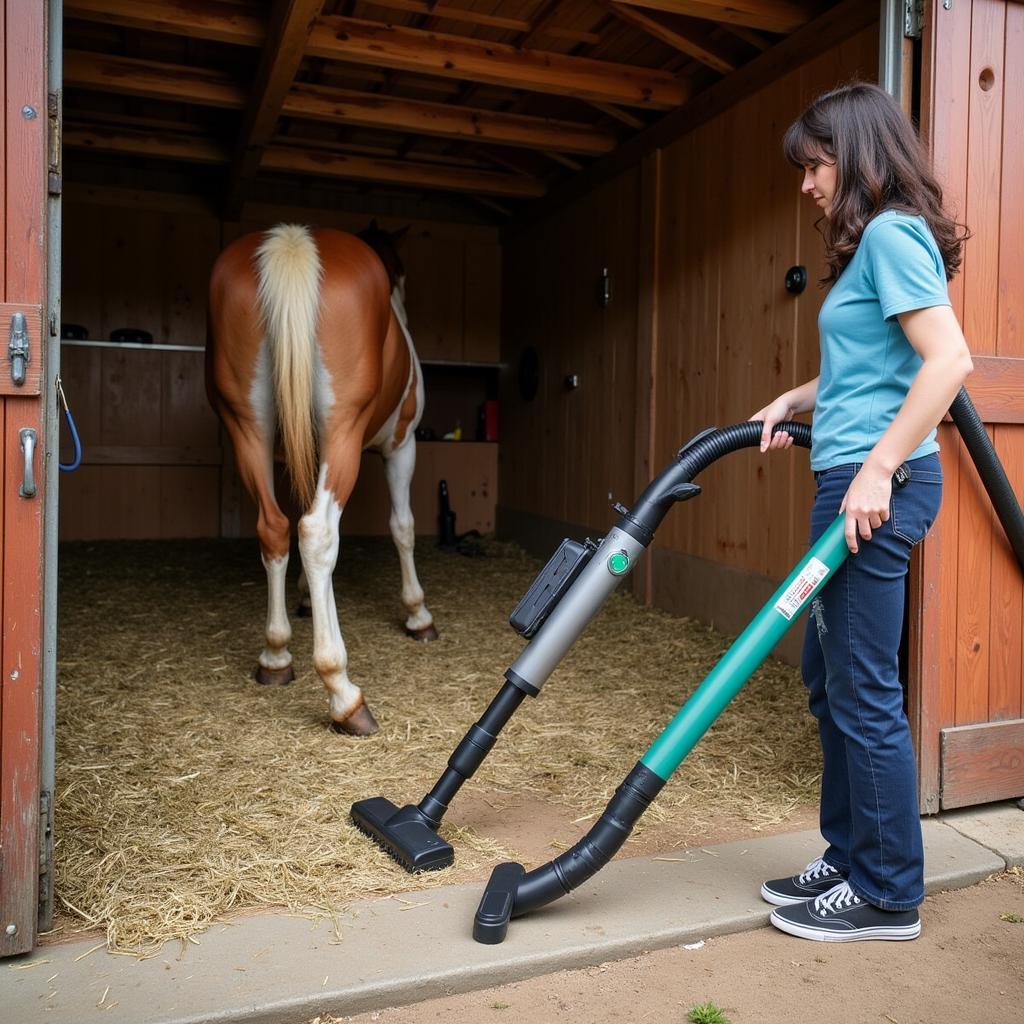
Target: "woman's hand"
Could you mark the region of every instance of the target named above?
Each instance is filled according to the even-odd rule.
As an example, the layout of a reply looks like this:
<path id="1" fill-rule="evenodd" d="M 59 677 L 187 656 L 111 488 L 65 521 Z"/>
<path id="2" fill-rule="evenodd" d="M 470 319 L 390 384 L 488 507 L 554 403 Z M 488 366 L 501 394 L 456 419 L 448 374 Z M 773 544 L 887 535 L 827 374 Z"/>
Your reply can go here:
<path id="1" fill-rule="evenodd" d="M 788 393 L 777 398 L 770 404 L 750 417 L 751 421 L 765 421 L 759 450 L 763 453 L 770 449 L 777 450 L 792 447 L 794 439 L 785 431 L 780 431 L 773 435 L 772 430 L 776 424 L 792 418 L 797 412 L 791 401 L 790 394 Z"/>
<path id="2" fill-rule="evenodd" d="M 882 523 L 888 521 L 892 486 L 892 476 L 865 463 L 852 481 L 843 500 L 840 511 L 846 513 L 845 530 L 846 543 L 851 553 L 856 554 L 858 550 L 858 536 L 867 541 L 871 540 L 873 530 L 879 529 Z"/>

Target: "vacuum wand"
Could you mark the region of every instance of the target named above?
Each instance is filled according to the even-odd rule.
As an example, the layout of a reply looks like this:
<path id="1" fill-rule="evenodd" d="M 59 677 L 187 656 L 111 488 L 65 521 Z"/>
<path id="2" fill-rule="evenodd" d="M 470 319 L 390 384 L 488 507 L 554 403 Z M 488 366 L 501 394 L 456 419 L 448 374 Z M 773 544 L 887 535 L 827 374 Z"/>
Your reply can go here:
<path id="1" fill-rule="evenodd" d="M 530 587 L 510 617 L 513 627 L 530 641 L 505 673 L 505 682 L 480 719 L 469 730 L 450 756 L 444 772 L 418 805 L 399 807 L 384 797 L 373 797 L 352 804 L 351 821 L 410 872 L 443 868 L 454 862 L 454 850 L 436 833 L 452 799 L 483 762 L 504 727 L 526 696 L 535 696 L 608 597 L 629 574 L 654 538 L 655 531 L 673 505 L 700 495 L 700 488 L 691 481 L 705 468 L 724 455 L 759 443 L 764 423 L 748 421 L 723 428 L 710 428 L 695 436 L 679 450 L 671 463 L 649 484 L 631 509 L 616 504 L 619 519 L 599 544 L 564 541 Z M 787 431 L 799 446 L 810 448 L 810 428 L 805 424 L 784 421 L 774 428 Z"/>
<path id="2" fill-rule="evenodd" d="M 618 788 L 600 819 L 574 847 L 546 865 L 527 873 L 521 864 L 507 863 L 496 866 L 481 899 L 474 921 L 473 936 L 479 943 L 494 944 L 504 941 L 511 918 L 521 916 L 557 899 L 583 884 L 612 859 L 629 835 L 637 821 L 679 765 L 838 568 L 844 563 L 849 553 L 845 538 L 845 514 L 841 512 L 711 671 Z M 901 466 L 894 477 L 894 487 L 904 487 L 911 477 L 907 466 Z"/>

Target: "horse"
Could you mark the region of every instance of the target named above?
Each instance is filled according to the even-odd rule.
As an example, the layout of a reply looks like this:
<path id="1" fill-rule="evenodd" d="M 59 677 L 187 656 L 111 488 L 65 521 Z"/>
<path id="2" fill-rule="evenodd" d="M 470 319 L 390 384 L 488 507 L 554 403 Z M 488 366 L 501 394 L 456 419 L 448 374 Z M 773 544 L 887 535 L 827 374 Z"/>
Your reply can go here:
<path id="1" fill-rule="evenodd" d="M 345 734 L 367 737 L 379 728 L 359 686 L 352 682 L 335 603 L 332 576 L 339 552 L 341 519 L 357 478 L 362 450 L 377 450 L 383 457 L 391 502 L 390 531 L 399 554 L 406 633 L 424 641 L 438 637 L 412 560 L 415 534 L 409 494 L 415 463 L 415 433 L 424 405 L 423 378 L 404 310 L 404 271 L 395 246 L 401 234 L 379 229 L 375 220 L 360 235 L 287 223 L 236 239 L 217 258 L 210 277 L 206 375 L 207 396 L 231 439 L 241 480 L 258 507 L 257 533 L 269 589 L 264 646 L 253 675 L 260 684 L 284 684 L 294 679 L 284 588 L 290 548 L 290 523 L 275 497 L 273 464 L 279 446 L 302 514 L 296 528 L 303 569 L 298 586 L 313 616 L 314 666 L 327 691 L 332 729 Z"/>

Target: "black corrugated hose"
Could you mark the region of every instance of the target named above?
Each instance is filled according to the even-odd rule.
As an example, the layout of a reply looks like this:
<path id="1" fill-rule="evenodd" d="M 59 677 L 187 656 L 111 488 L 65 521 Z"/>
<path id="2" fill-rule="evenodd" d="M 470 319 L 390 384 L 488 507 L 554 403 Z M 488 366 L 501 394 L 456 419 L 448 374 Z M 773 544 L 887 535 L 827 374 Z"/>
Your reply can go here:
<path id="1" fill-rule="evenodd" d="M 1021 568 L 1024 572 L 1024 514 L 980 417 L 965 388 L 961 388 L 950 408 L 949 413 L 960 433 L 976 467 Z"/>

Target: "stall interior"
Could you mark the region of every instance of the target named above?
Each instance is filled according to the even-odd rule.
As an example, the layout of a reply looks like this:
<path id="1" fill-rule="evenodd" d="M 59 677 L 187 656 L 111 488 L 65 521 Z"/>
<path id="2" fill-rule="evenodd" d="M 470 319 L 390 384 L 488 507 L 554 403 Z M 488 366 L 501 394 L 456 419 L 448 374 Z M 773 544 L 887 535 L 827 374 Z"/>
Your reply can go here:
<path id="1" fill-rule="evenodd" d="M 375 218 L 388 229 L 408 228 L 403 244 L 411 328 L 424 368 L 427 398 L 413 499 L 419 534 L 437 532 L 439 483 L 445 480 L 460 531 L 543 537 L 564 522 L 600 525 L 609 494 L 625 499 L 650 468 L 649 406 L 634 365 L 650 366 L 650 339 L 641 321 L 652 291 L 640 230 L 650 230 L 650 180 L 639 161 L 827 48 L 840 45 L 875 20 L 864 4 L 783 0 L 674 2 L 391 0 L 381 3 L 323 0 L 287 3 L 67 0 L 64 32 L 64 165 L 63 380 L 86 442 L 84 464 L 62 487 L 61 537 L 67 539 L 251 536 L 255 516 L 235 474 L 229 446 L 205 401 L 202 369 L 208 271 L 219 249 L 239 235 L 286 219 L 358 231 Z M 387 497 L 380 461 L 368 454 L 345 520 L 349 533 L 387 534 Z M 530 368 L 528 349 L 537 354 L 539 403 L 521 397 Z M 732 140 L 718 137 L 719 151 L 699 154 L 710 166 L 727 157 Z"/>

